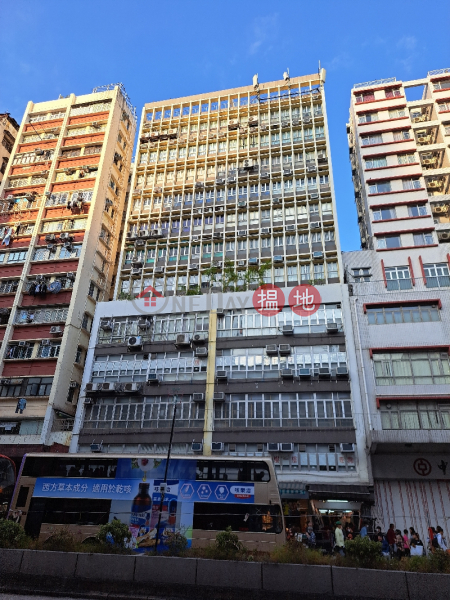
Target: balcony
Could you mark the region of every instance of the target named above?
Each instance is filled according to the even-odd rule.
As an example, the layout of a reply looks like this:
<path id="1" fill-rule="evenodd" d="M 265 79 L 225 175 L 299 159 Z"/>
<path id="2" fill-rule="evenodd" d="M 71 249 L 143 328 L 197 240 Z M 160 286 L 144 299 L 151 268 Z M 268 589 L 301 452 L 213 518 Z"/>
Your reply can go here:
<path id="1" fill-rule="evenodd" d="M 414 444 L 427 445 L 430 452 L 429 444 L 445 444 L 447 447 L 450 442 L 450 430 L 415 430 L 407 429 L 401 430 L 397 429 L 395 430 L 372 430 L 368 438 L 369 446 L 372 452 L 376 451 L 377 446 L 384 445 L 397 445 Z"/>

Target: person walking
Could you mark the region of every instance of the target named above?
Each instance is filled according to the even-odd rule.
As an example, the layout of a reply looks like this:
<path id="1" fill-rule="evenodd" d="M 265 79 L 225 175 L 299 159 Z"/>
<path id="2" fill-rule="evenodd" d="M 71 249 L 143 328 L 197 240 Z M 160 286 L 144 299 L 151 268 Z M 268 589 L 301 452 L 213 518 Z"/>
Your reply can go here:
<path id="1" fill-rule="evenodd" d="M 387 531 L 386 538 L 390 547 L 391 556 L 392 555 L 394 554 L 394 547 L 396 539 L 396 535 L 395 528 L 394 524 L 390 524 L 389 530 Z"/>
<path id="2" fill-rule="evenodd" d="M 405 552 L 405 556 L 408 557 L 410 556 L 410 545 L 408 535 L 408 530 L 406 529 L 405 528 L 403 532 L 404 548 Z"/>
<path id="3" fill-rule="evenodd" d="M 335 535 L 335 551 L 340 553 L 343 556 L 345 556 L 344 545 L 344 535 L 342 529 L 342 525 L 341 521 L 337 521 L 336 523 L 336 527 L 334 535 Z"/>
<path id="4" fill-rule="evenodd" d="M 447 551 L 446 539 L 445 539 L 443 530 L 440 526 L 436 526 L 436 537 L 439 548 L 445 552 Z"/>

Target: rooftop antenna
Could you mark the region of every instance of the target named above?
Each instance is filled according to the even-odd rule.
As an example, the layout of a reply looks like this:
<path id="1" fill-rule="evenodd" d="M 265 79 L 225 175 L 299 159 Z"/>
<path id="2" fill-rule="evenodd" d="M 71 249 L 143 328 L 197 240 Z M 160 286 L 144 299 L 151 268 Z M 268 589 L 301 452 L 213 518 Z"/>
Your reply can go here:
<path id="1" fill-rule="evenodd" d="M 283 73 L 283 77 L 285 82 L 288 83 L 290 82 L 289 68 L 287 68 L 287 70 Z"/>
<path id="2" fill-rule="evenodd" d="M 320 74 L 321 68 L 321 63 L 319 58 L 318 65 L 318 71 Z"/>
<path id="3" fill-rule="evenodd" d="M 255 91 L 258 102 L 260 101 L 260 90 L 258 78 L 258 74 L 255 74 L 253 77 L 253 87 Z"/>

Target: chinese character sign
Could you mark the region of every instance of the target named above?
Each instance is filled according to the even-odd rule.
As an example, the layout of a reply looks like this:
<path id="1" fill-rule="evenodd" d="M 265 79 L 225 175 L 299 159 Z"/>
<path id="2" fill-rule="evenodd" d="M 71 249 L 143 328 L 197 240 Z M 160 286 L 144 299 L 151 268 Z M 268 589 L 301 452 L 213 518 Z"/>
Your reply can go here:
<path id="1" fill-rule="evenodd" d="M 122 500 L 132 500 L 138 489 L 138 480 L 96 479 L 95 480 L 89 479 L 76 478 L 71 479 L 47 478 L 37 478 L 33 496 L 38 497 L 67 498 L 84 498 L 99 499 Z"/>
<path id="2" fill-rule="evenodd" d="M 254 308 L 261 314 L 268 317 L 276 315 L 283 309 L 285 301 L 284 293 L 280 288 L 273 284 L 266 284 L 261 286 L 255 290 L 252 300 Z"/>
<path id="3" fill-rule="evenodd" d="M 301 285 L 293 288 L 289 295 L 289 304 L 293 312 L 301 316 L 307 316 L 315 313 L 319 309 L 321 302 L 321 297 L 319 291 L 314 286 L 308 285 Z"/>

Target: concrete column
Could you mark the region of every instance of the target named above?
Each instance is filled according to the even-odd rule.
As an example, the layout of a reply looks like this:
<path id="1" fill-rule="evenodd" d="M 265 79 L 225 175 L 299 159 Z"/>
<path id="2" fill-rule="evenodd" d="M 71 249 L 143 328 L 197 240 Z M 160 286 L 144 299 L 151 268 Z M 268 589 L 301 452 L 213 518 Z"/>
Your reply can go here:
<path id="1" fill-rule="evenodd" d="M 211 456 L 212 433 L 213 435 L 214 403 L 213 398 L 214 394 L 215 376 L 216 349 L 217 329 L 217 310 L 212 310 L 209 317 L 208 348 L 207 371 L 205 398 L 205 411 L 203 435 L 203 454 L 207 456 Z"/>

